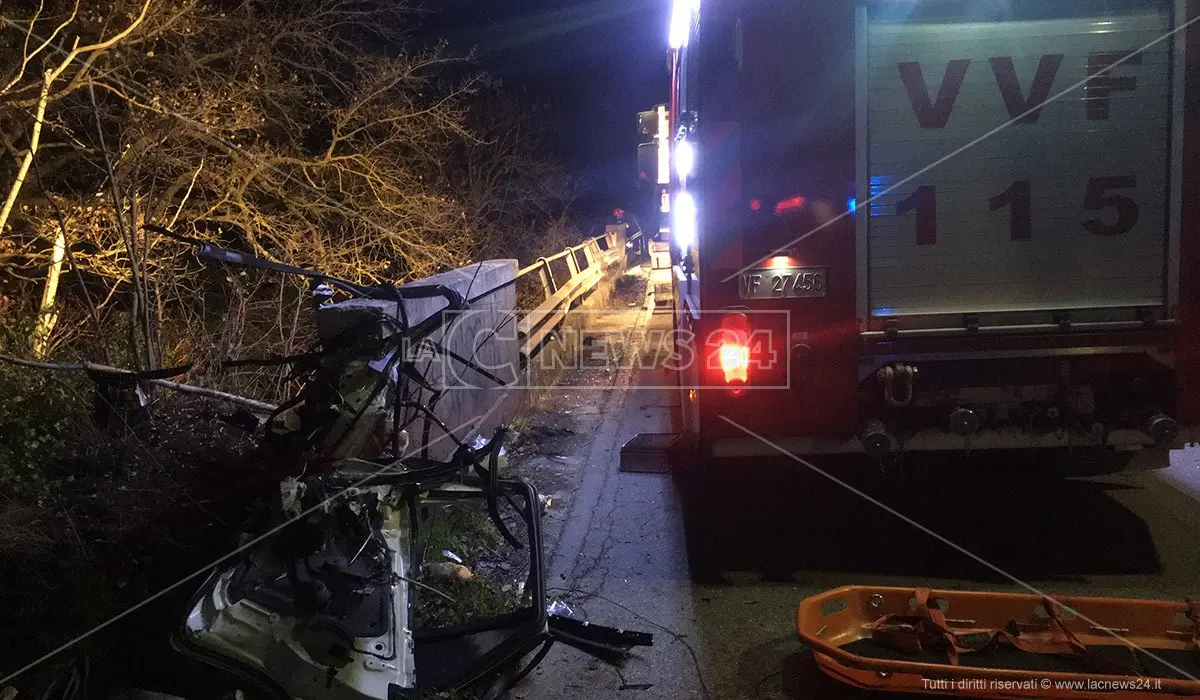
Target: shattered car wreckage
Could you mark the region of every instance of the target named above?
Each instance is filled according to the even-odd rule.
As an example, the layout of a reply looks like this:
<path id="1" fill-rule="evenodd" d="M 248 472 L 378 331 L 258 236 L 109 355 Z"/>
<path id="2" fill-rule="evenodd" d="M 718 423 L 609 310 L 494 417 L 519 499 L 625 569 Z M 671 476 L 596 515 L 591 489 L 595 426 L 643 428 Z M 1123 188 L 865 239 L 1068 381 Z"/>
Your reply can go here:
<path id="1" fill-rule="evenodd" d="M 426 382 L 415 361 L 418 349 L 470 305 L 463 295 L 445 286 L 364 287 L 223 249 L 163 229 L 159 232 L 198 246 L 201 258 L 309 277 L 318 309 L 319 351 L 262 363 L 289 364 L 302 389 L 261 423 L 260 430 L 276 445 L 307 456 L 303 475 L 283 480 L 273 524 L 248 537 L 239 561 L 213 571 L 191 600 L 184 622 L 171 641 L 180 652 L 239 677 L 261 696 L 272 698 L 395 700 L 469 689 L 480 698 L 501 698 L 542 659 L 556 640 L 612 662 L 634 647 L 652 644 L 652 635 L 579 622 L 547 612 L 538 493 L 524 481 L 503 478 L 505 427 L 468 445 L 439 419 L 423 396 L 438 393 Z M 482 502 L 505 543 L 527 550 L 529 565 L 521 607 L 503 614 L 420 632 L 413 630 L 413 596 L 422 566 L 414 542 L 432 512 L 462 501 Z M 443 297 L 448 305 L 428 318 L 412 324 L 405 310 L 405 300 Z M 429 458 L 430 424 L 456 446 L 447 460 Z M 420 419 L 424 424 L 417 453 L 410 449 L 409 428 Z M 511 533 L 500 511 L 515 513 L 525 532 Z M 334 302 L 335 288 L 350 299 Z"/>
<path id="2" fill-rule="evenodd" d="M 381 465 L 375 461 L 341 460 L 327 473 L 286 484 L 283 499 L 298 522 L 267 539 L 236 566 L 214 573 L 198 593 L 175 645 L 182 651 L 241 676 L 276 698 L 405 698 L 491 680 L 501 691 L 520 677 L 514 661 L 555 640 L 555 622 L 546 616 L 536 492 L 525 482 L 460 476 L 465 468 L 488 456 L 494 470 L 501 437 L 496 437 L 481 451 L 466 449 L 447 464 Z M 417 533 L 417 510 L 465 499 L 486 499 L 491 492 L 515 503 L 525 524 L 530 556 L 527 607 L 506 615 L 416 636 L 411 627 L 411 591 L 417 570 L 411 545 Z M 629 646 L 642 638 L 629 636 Z"/>

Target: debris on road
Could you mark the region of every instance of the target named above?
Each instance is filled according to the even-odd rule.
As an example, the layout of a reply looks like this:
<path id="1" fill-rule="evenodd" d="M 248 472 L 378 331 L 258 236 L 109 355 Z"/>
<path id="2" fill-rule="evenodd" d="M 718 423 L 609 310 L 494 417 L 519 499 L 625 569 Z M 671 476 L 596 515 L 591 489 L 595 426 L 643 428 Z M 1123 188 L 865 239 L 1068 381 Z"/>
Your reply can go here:
<path id="1" fill-rule="evenodd" d="M 474 576 L 473 572 L 468 568 L 460 564 L 444 562 L 425 564 L 422 568 L 423 574 L 433 581 L 464 581 L 471 580 Z"/>
<path id="2" fill-rule="evenodd" d="M 573 618 L 575 617 L 575 613 L 571 606 L 562 600 L 554 599 L 547 606 L 547 614 Z"/>

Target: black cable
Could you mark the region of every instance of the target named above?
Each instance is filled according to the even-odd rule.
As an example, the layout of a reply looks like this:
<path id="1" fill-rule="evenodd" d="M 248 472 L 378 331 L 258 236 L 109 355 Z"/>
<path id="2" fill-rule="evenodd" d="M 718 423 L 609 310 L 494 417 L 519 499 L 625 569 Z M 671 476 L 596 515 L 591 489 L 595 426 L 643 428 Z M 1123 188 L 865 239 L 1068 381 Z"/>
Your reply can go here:
<path id="1" fill-rule="evenodd" d="M 396 302 L 400 317 L 401 328 L 401 332 L 407 333 L 409 326 L 409 318 L 403 297 L 398 297 Z"/>
<path id="2" fill-rule="evenodd" d="M 426 405 L 411 401 L 406 401 L 399 404 L 403 407 L 411 407 L 416 409 L 431 420 L 460 448 L 466 448 L 467 446 L 462 441 L 457 438 L 444 422 L 435 415 Z"/>
<path id="3" fill-rule="evenodd" d="M 594 598 L 602 600 L 614 606 L 623 610 L 638 619 L 665 632 L 688 651 L 692 660 L 702 692 L 702 697 L 707 699 L 712 697 L 704 677 L 698 655 L 694 647 L 687 641 L 686 636 L 650 619 L 613 599 L 596 592 L 591 592 L 572 587 L 568 588 L 553 586 L 547 588 L 545 592 L 558 591 L 568 593 L 579 593 L 588 598 Z"/>
<path id="4" fill-rule="evenodd" d="M 483 262 L 484 261 L 480 261 L 476 266 L 475 272 L 473 274 L 463 295 L 464 298 L 469 298 L 470 293 L 474 283 L 476 280 L 478 275 L 482 268 Z"/>
<path id="5" fill-rule="evenodd" d="M 554 644 L 555 640 L 551 637 L 546 640 L 538 651 L 531 660 L 521 671 L 517 673 L 509 683 L 506 690 L 510 690 L 526 677 L 537 666 L 543 661 Z"/>
<path id="6" fill-rule="evenodd" d="M 463 357 L 455 352 L 437 344 L 434 344 L 434 348 L 439 352 L 459 362 L 468 368 L 473 370 L 493 382 L 498 386 L 506 386 L 507 382 L 484 369 L 479 365 L 470 359 Z"/>
<path id="7" fill-rule="evenodd" d="M 203 258 L 249 268 L 266 270 L 296 275 L 323 281 L 356 297 L 366 297 L 370 294 L 367 289 L 347 281 L 334 278 L 314 270 L 284 264 L 217 246 L 192 237 L 181 235 L 159 225 L 147 223 L 142 225 L 143 229 L 198 247 L 198 255 Z"/>
<path id="8" fill-rule="evenodd" d="M 468 299 L 468 303 L 472 304 L 493 294 L 496 292 L 508 287 L 516 284 L 519 278 L 514 277 L 513 279 L 502 283 L 488 290 Z"/>
<path id="9" fill-rule="evenodd" d="M 505 540 L 516 549 L 524 549 L 524 544 L 513 535 L 501 517 L 499 509 L 499 456 L 507 430 L 503 427 L 498 427 L 495 432 L 492 440 L 482 450 L 474 451 L 475 469 L 483 478 L 485 482 L 485 499 L 488 512 L 495 526 Z M 480 460 L 485 452 L 488 453 L 489 465 L 486 469 L 482 467 Z M 518 514 L 523 514 L 521 509 L 514 507 Z"/>

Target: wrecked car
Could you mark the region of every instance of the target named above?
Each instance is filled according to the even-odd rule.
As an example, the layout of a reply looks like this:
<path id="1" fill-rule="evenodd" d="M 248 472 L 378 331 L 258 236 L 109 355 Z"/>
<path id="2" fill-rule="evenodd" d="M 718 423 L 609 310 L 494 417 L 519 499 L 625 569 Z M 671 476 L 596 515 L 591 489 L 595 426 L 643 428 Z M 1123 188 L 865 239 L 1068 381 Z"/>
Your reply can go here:
<path id="1" fill-rule="evenodd" d="M 544 578 L 539 496 L 525 481 L 503 478 L 505 427 L 468 442 L 442 423 L 431 406 L 438 391 L 427 382 L 416 358 L 437 332 L 448 327 L 470 302 L 448 287 L 362 287 L 160 231 L 198 246 L 201 258 L 309 276 L 317 309 L 320 348 L 295 358 L 284 358 L 301 387 L 295 398 L 259 420 L 257 428 L 269 442 L 297 457 L 298 475 L 282 480 L 278 505 L 261 532 L 247 533 L 235 560 L 214 570 L 192 598 L 172 644 L 179 652 L 231 673 L 262 697 L 395 700 L 462 691 L 481 698 L 501 698 L 541 660 L 556 641 L 614 662 L 633 647 L 652 644 L 652 635 L 595 625 L 548 612 Z M 440 509 L 462 502 L 480 503 L 506 545 L 527 551 L 529 569 L 518 608 L 504 613 L 417 632 L 413 626 L 414 590 L 431 587 L 422 582 L 417 536 Z M 414 323 L 405 312 L 405 300 L 443 297 L 444 309 Z M 429 456 L 431 424 L 454 446 L 449 458 L 438 460 Z"/>

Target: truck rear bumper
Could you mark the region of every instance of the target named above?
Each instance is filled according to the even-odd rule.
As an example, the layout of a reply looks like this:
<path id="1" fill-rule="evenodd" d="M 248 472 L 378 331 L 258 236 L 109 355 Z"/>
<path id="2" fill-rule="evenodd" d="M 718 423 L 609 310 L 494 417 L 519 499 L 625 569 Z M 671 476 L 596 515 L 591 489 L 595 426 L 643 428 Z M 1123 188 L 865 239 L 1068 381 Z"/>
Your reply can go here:
<path id="1" fill-rule="evenodd" d="M 1079 448 L 1102 446 L 1100 441 L 1075 434 L 1034 434 L 1016 430 L 1006 431 L 983 430 L 969 438 L 935 430 L 922 430 L 905 440 L 903 446 L 904 452 L 937 452 L 973 450 Z M 865 452 L 864 447 L 859 437 L 841 438 L 826 438 L 807 436 L 769 438 L 770 443 L 748 436 L 744 438 L 727 438 L 714 440 L 711 444 L 712 457 L 756 457 L 777 456 L 783 451 L 795 455 L 818 454 L 853 454 Z M 1148 435 L 1138 430 L 1115 430 L 1110 432 L 1103 445 L 1118 450 L 1136 450 L 1167 455 L 1167 449 L 1142 449 L 1156 447 Z M 1188 426 L 1180 428 L 1179 437 L 1168 449 L 1182 449 L 1189 443 L 1200 441 L 1200 427 Z"/>

